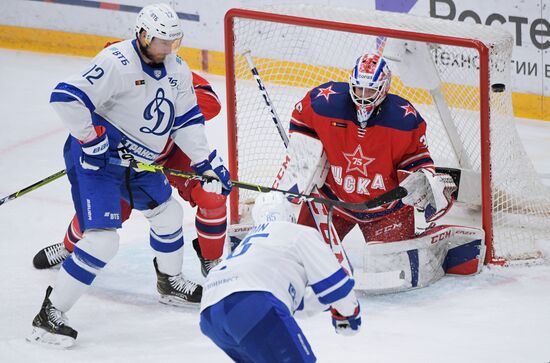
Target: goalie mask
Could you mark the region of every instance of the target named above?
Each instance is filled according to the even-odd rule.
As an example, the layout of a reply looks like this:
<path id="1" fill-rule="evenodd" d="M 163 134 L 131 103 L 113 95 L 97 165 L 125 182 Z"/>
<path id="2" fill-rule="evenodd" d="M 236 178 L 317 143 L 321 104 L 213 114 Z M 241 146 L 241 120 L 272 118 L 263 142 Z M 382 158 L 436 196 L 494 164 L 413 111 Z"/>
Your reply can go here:
<path id="1" fill-rule="evenodd" d="M 384 58 L 377 54 L 367 53 L 357 59 L 356 63 L 351 73 L 349 83 L 349 91 L 352 99 L 357 108 L 358 121 L 363 125 L 368 120 L 374 111 L 384 100 L 390 88 L 391 78 L 391 72 Z"/>
<path id="2" fill-rule="evenodd" d="M 183 36 L 183 32 L 180 20 L 176 12 L 168 4 L 152 4 L 144 7 L 139 13 L 136 21 L 135 32 L 137 37 L 142 29 L 146 31 L 145 44 L 145 50 L 151 45 L 153 38 L 159 39 L 163 45 L 170 46 L 173 53 L 175 53 L 179 50 Z"/>
<path id="3" fill-rule="evenodd" d="M 255 199 L 255 203 L 252 209 L 252 215 L 255 225 L 256 225 L 268 222 L 283 221 L 294 223 L 297 221 L 296 212 L 297 206 L 288 201 L 282 193 L 276 192 L 271 192 L 269 193 L 262 193 Z"/>

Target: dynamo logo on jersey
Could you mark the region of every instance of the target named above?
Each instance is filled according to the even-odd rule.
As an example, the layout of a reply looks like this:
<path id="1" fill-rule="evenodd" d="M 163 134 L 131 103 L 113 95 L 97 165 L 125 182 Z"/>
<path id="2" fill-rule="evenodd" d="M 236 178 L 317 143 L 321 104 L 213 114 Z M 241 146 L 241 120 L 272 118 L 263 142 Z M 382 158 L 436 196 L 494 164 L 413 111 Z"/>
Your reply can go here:
<path id="1" fill-rule="evenodd" d="M 144 111 L 143 116 L 145 120 L 154 120 L 154 124 L 152 128 L 145 126 L 141 127 L 140 131 L 144 133 L 148 133 L 156 135 L 163 135 L 169 132 L 174 124 L 175 114 L 174 104 L 169 99 L 165 97 L 165 93 L 163 89 L 159 88 L 154 99 L 147 105 Z"/>

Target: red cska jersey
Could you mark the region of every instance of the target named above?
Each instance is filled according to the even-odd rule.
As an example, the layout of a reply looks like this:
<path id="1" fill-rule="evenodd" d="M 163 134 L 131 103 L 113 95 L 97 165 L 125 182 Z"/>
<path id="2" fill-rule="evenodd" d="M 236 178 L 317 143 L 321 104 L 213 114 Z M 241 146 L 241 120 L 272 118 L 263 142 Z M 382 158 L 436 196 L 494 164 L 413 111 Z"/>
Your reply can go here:
<path id="1" fill-rule="evenodd" d="M 290 124 L 290 133 L 297 132 L 318 139 L 322 142 L 331 169 L 324 184 L 320 191 L 322 195 L 329 198 L 358 203 L 367 201 L 397 187 L 399 183 L 397 170 L 404 170 L 412 172 L 420 168 L 429 168 L 433 170 L 434 166 L 426 142 L 426 123 L 416 109 L 406 100 L 390 93 L 369 119 L 365 128 L 360 128 L 356 113 L 356 107 L 349 94 L 349 84 L 341 82 L 328 82 L 309 91 L 303 99 L 295 105 Z M 401 209 L 404 205 L 399 200 L 383 206 L 365 211 L 355 211 L 339 208 L 335 208 L 337 214 L 356 222 L 369 222 Z"/>
<path id="2" fill-rule="evenodd" d="M 216 94 L 207 80 L 200 76 L 194 72 L 192 72 L 192 83 L 196 93 L 197 101 L 202 113 L 207 121 L 218 115 L 221 110 L 221 104 Z"/>

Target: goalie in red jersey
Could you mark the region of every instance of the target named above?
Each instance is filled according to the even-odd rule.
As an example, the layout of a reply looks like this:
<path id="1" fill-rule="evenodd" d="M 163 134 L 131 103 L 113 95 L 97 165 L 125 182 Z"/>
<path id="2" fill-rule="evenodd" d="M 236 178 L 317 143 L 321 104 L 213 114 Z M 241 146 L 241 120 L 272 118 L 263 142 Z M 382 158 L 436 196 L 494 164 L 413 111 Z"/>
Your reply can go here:
<path id="1" fill-rule="evenodd" d="M 404 98 L 388 93 L 391 81 L 391 73 L 384 59 L 376 54 L 368 54 L 359 58 L 351 74 L 349 83 L 339 82 L 328 82 L 310 90 L 302 100 L 296 104 L 290 123 L 291 140 L 288 152 L 291 156 L 289 168 L 292 164 L 292 152 L 294 147 L 311 150 L 318 159 L 325 157 L 331 168 L 322 182 L 302 173 L 306 182 L 314 181 L 319 187 L 319 193 L 325 197 L 349 202 L 362 203 L 397 187 L 401 181 L 399 176 L 417 172 L 427 179 L 436 178 L 434 165 L 428 149 L 426 137 L 426 123 L 418 111 Z M 333 222 L 339 235 L 342 239 L 355 224 L 359 225 L 367 241 L 377 240 L 390 241 L 408 239 L 414 236 L 414 205 L 426 211 L 427 220 L 433 220 L 443 214 L 451 204 L 450 193 L 438 197 L 442 198 L 441 203 L 428 207 L 428 192 L 424 197 L 413 201 L 411 196 L 368 211 L 355 211 L 336 207 Z M 301 180 L 296 180 L 285 186 L 306 191 L 310 185 L 300 184 Z M 302 212 L 301 221 L 306 223 L 309 215 Z M 437 178 L 434 183 L 441 181 Z"/>
<path id="2" fill-rule="evenodd" d="M 167 175 L 168 180 L 172 186 L 178 190 L 179 195 L 193 206 L 198 206 L 195 222 L 198 237 L 193 242 L 193 246 L 197 253 L 201 262 L 201 273 L 206 276 L 210 269 L 218 263 L 223 252 L 223 248 L 226 235 L 227 213 L 225 195 L 206 192 L 201 186 L 200 181 L 187 179 L 180 177 Z M 59 264 L 73 251 L 74 245 L 83 237 L 76 214 L 70 223 L 62 243 L 57 243 L 44 248 L 37 253 L 33 260 L 34 267 L 38 269 L 50 268 Z M 192 80 L 199 107 L 206 120 L 210 120 L 219 114 L 222 105 L 208 81 L 192 71 Z M 190 159 L 175 144 L 171 138 L 155 163 L 170 168 L 186 171 L 193 172 Z M 132 208 L 126 201 L 121 200 L 123 222 L 129 218 Z"/>
<path id="3" fill-rule="evenodd" d="M 351 73 L 349 82 L 328 82 L 310 90 L 302 100 L 296 104 L 290 120 L 290 141 L 284 163 L 274 184 L 280 188 L 306 193 L 315 192 L 326 198 L 356 203 L 362 203 L 402 185 L 408 192 L 408 196 L 374 209 L 356 210 L 334 207 L 332 222 L 337 236 L 341 241 L 357 224 L 369 246 L 371 242 L 406 253 L 407 249 L 414 249 L 419 239 L 415 232 L 415 208 L 423 212 L 427 222 L 431 222 L 443 216 L 453 204 L 452 193 L 457 189 L 451 177 L 445 174 L 437 174 L 429 150 L 426 135 L 426 121 L 409 101 L 397 95 L 389 93 L 392 75 L 385 59 L 379 54 L 368 53 L 358 58 Z M 299 223 L 316 226 L 327 237 L 326 210 L 324 220 L 321 208 L 311 207 L 301 209 Z M 416 288 L 422 281 L 418 277 L 418 265 L 431 262 L 420 259 L 410 262 L 406 256 L 409 282 Z M 429 258 L 440 259 L 435 271 L 426 274 L 438 273 L 439 277 L 443 274 L 441 267 L 447 251 L 442 242 L 442 249 Z M 375 272 L 381 272 L 396 266 L 386 266 Z"/>

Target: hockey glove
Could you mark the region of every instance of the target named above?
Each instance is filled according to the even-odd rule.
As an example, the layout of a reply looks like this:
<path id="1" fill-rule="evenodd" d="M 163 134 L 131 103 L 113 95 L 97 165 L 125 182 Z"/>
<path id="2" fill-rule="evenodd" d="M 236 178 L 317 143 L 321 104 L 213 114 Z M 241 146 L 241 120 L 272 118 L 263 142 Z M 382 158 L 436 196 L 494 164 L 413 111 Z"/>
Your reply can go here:
<path id="1" fill-rule="evenodd" d="M 217 154 L 217 150 L 212 151 L 207 160 L 198 163 L 192 166 L 197 174 L 215 178 L 209 181 L 202 182 L 202 186 L 205 191 L 224 195 L 228 195 L 231 191 L 233 186 L 230 177 L 229 172 L 223 163 L 223 161 Z"/>
<path id="2" fill-rule="evenodd" d="M 426 169 L 420 169 L 409 175 L 400 185 L 408 191 L 408 195 L 401 200 L 404 204 L 413 206 L 424 213 L 426 222 L 431 222 L 437 220 L 447 213 L 453 203 L 452 194 L 457 188 L 451 176 L 446 174 L 438 174 Z"/>
<path id="3" fill-rule="evenodd" d="M 85 143 L 79 140 L 82 150 L 82 154 L 80 160 L 81 166 L 85 169 L 98 171 L 100 168 L 104 168 L 108 162 L 109 142 L 105 127 L 101 126 L 95 126 L 97 137 L 94 139 Z"/>
<path id="4" fill-rule="evenodd" d="M 360 310 L 360 306 L 358 305 L 353 315 L 345 317 L 340 314 L 335 308 L 331 308 L 332 321 L 332 325 L 334 326 L 336 333 L 347 336 L 352 336 L 359 332 L 361 324 Z"/>

